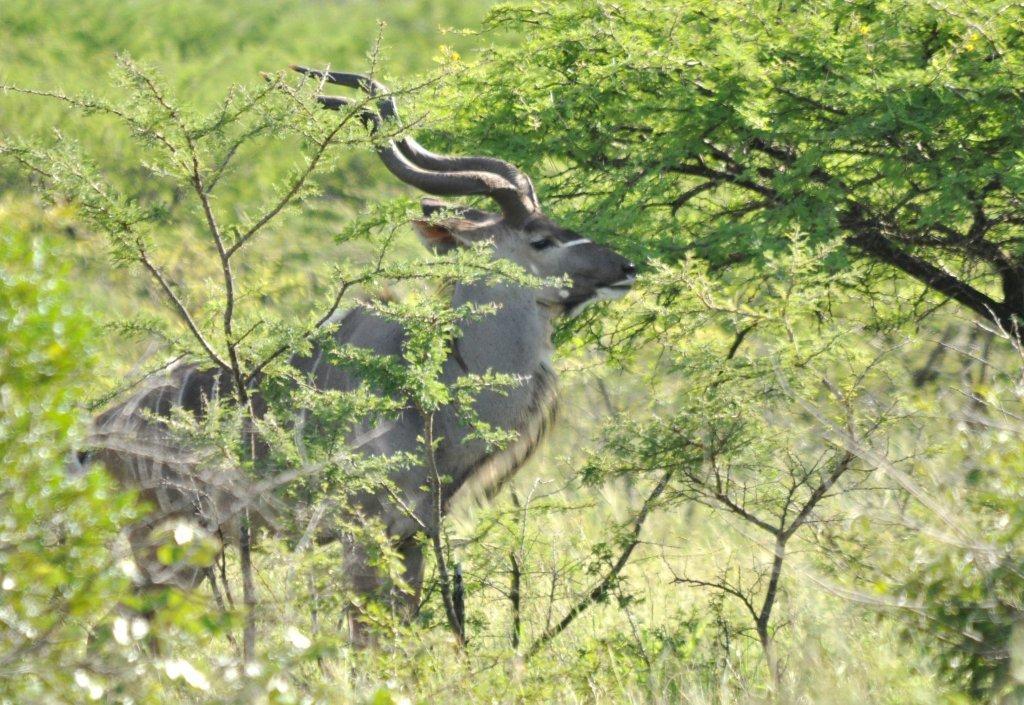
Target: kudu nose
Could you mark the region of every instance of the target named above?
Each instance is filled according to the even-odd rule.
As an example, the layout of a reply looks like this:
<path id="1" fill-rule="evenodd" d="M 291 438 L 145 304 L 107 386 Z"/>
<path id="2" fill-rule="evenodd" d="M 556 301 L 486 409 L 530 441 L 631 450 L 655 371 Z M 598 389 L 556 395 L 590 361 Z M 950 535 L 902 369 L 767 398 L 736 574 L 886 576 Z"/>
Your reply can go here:
<path id="1" fill-rule="evenodd" d="M 624 274 L 628 276 L 635 276 L 637 272 L 637 266 L 631 262 L 626 262 L 622 268 Z"/>

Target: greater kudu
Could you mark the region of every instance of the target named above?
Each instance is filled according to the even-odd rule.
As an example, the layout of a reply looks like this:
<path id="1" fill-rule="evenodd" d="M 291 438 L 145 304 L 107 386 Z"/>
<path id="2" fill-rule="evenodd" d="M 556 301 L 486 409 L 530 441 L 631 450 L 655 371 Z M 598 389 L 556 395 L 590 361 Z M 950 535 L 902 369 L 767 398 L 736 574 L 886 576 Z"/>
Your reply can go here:
<path id="1" fill-rule="evenodd" d="M 440 440 L 434 459 L 441 474 L 447 478 L 441 499 L 445 511 L 458 496 L 472 492 L 491 497 L 530 456 L 552 422 L 556 405 L 556 376 L 551 364 L 553 323 L 559 316 L 575 314 L 591 301 L 621 297 L 635 281 L 635 266 L 620 255 L 554 223 L 542 213 L 531 179 L 507 161 L 483 156 L 456 157 L 432 153 L 410 137 L 382 142 L 376 150 L 385 165 L 401 181 L 438 196 L 488 196 L 500 206 L 500 214 L 425 199 L 421 205 L 426 219 L 412 222 L 426 246 L 437 254 L 474 243 L 488 242 L 494 257 L 510 260 L 541 279 L 562 278 L 566 285 L 531 288 L 507 284 L 457 284 L 450 303 L 496 304 L 497 313 L 464 323 L 442 375 L 446 384 L 454 384 L 461 375 L 491 372 L 518 376 L 525 381 L 505 394 L 483 391 L 474 404 L 480 421 L 514 433 L 514 440 L 500 451 L 489 450 L 481 440 L 467 440 L 468 429 L 453 408 L 434 415 L 433 435 Z M 158 508 L 153 517 L 185 514 L 212 530 L 227 531 L 244 502 L 256 500 L 250 487 L 237 477 L 204 468 L 201 451 L 184 447 L 168 433 L 163 419 L 177 406 L 201 417 L 210 399 L 229 389 L 220 372 L 183 363 L 96 420 L 88 462 L 100 462 L 125 484 L 137 487 Z M 392 595 L 407 607 L 418 604 L 424 558 L 418 535 L 433 522 L 425 463 L 396 475 L 388 492 L 364 492 L 348 499 L 355 512 L 381 520 L 404 560 L 405 579 L 413 594 Z M 378 355 L 402 357 L 403 328 L 361 307 L 336 320 L 335 344 L 368 348 Z M 409 406 L 396 418 L 375 428 L 359 428 L 359 452 L 372 455 L 423 454 L 424 418 Z M 366 90 L 376 101 L 376 109 L 363 113 L 375 130 L 397 121 L 394 102 L 384 86 L 365 76 L 292 67 L 321 81 Z M 310 356 L 295 356 L 291 362 L 319 390 L 351 390 L 361 382 L 352 372 L 330 363 L 318 347 Z M 356 591 L 374 594 L 385 582 L 355 543 L 346 541 L 346 573 Z M 200 571 L 169 573 L 135 551 L 144 575 L 153 582 L 193 583 L 202 577 Z M 337 109 L 349 102 L 342 97 L 318 96 L 325 108 Z M 321 537 L 345 539 L 326 530 Z"/>

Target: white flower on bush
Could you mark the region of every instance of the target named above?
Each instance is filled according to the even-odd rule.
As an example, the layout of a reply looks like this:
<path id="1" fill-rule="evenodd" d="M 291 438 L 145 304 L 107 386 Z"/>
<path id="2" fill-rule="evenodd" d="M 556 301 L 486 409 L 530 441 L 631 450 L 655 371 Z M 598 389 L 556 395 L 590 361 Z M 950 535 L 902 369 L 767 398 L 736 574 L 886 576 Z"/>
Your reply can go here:
<path id="1" fill-rule="evenodd" d="M 174 527 L 173 535 L 175 542 L 179 545 L 184 545 L 190 543 L 195 537 L 195 531 L 192 525 L 184 522 L 180 522 Z"/>
<path id="2" fill-rule="evenodd" d="M 112 632 L 114 638 L 117 643 L 124 646 L 128 645 L 134 640 L 138 640 L 143 638 L 149 633 L 149 625 L 146 620 L 138 617 L 133 617 L 130 621 L 124 617 L 117 617 L 114 621 Z"/>
<path id="3" fill-rule="evenodd" d="M 138 617 L 136 617 L 131 620 L 131 635 L 133 639 L 138 640 L 142 639 L 149 633 L 150 627 L 149 622 L 145 619 Z"/>
<path id="4" fill-rule="evenodd" d="M 123 617 L 117 617 L 114 622 L 112 629 L 112 634 L 116 642 L 121 645 L 128 645 L 131 641 L 129 625 L 128 620 Z"/>
<path id="5" fill-rule="evenodd" d="M 275 691 L 281 694 L 287 693 L 289 689 L 289 684 L 285 679 L 278 675 L 274 675 L 267 681 L 267 691 L 271 692 Z"/>
<path id="6" fill-rule="evenodd" d="M 136 564 L 132 559 L 125 558 L 118 562 L 118 566 L 125 576 L 137 583 L 142 581 L 143 577 Z"/>
<path id="7" fill-rule="evenodd" d="M 168 677 L 174 680 L 181 678 L 189 685 L 197 689 L 205 691 L 210 690 L 210 683 L 206 676 L 185 659 L 171 659 L 163 662 L 163 667 Z"/>
<path id="8" fill-rule="evenodd" d="M 311 645 L 311 641 L 308 637 L 293 626 L 289 626 L 285 634 L 285 638 L 291 645 L 297 649 L 302 650 L 308 649 Z"/>
<path id="9" fill-rule="evenodd" d="M 81 688 L 87 692 L 89 699 L 94 701 L 100 699 L 104 692 L 103 686 L 96 682 L 88 673 L 83 670 L 76 670 L 74 674 L 75 683 Z"/>

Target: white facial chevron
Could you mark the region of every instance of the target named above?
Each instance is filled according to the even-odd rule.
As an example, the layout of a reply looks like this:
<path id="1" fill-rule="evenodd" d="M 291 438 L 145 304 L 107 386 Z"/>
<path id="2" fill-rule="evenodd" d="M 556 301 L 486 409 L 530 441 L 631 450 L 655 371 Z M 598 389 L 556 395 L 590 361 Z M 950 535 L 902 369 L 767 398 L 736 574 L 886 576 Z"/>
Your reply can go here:
<path id="1" fill-rule="evenodd" d="M 561 248 L 567 248 L 576 246 L 584 244 L 588 244 L 592 242 L 592 241 L 586 238 L 578 238 L 578 239 L 563 243 L 558 243 Z"/>

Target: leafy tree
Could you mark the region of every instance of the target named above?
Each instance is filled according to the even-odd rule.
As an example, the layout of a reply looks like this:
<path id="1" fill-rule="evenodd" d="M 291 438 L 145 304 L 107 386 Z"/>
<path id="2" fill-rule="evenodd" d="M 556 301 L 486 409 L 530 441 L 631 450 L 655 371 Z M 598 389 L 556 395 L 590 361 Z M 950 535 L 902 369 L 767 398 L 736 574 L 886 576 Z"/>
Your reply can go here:
<path id="1" fill-rule="evenodd" d="M 547 201 L 565 201 L 583 210 L 577 221 L 591 232 L 632 242 L 637 252 L 673 257 L 694 251 L 717 267 L 761 259 L 766 252 L 785 247 L 785 235 L 796 227 L 813 243 L 841 239 L 832 266 L 863 258 L 903 273 L 1015 335 L 1024 311 L 1024 253 L 1021 249 L 1022 143 L 1016 126 L 1021 64 L 1021 7 L 980 1 L 955 7 L 929 2 L 674 2 L 550 3 L 495 9 L 488 26 L 522 34 L 522 45 L 490 51 L 480 70 L 466 72 L 453 109 L 457 139 L 500 145 L 531 171 L 555 164 L 543 190 Z"/>

